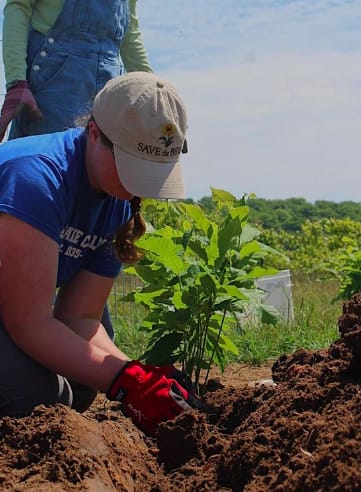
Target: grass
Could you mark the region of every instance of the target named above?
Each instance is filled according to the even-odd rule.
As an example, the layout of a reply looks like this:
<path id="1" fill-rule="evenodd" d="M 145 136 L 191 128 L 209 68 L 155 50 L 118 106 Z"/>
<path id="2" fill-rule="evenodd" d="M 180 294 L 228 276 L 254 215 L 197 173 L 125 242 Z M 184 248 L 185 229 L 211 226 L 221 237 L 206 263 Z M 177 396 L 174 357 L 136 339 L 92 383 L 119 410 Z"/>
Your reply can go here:
<path id="1" fill-rule="evenodd" d="M 337 321 L 342 311 L 342 301 L 332 302 L 339 288 L 335 281 L 319 281 L 309 276 L 296 276 L 292 280 L 292 292 L 294 312 L 294 321 L 280 323 L 276 326 L 266 325 L 247 325 L 242 333 L 235 333 L 235 342 L 239 350 L 237 361 L 253 365 L 258 365 L 273 360 L 284 354 L 289 354 L 300 348 L 315 350 L 327 348 L 330 344 L 338 338 Z"/>
<path id="2" fill-rule="evenodd" d="M 335 281 L 320 281 L 309 276 L 293 276 L 292 281 L 292 291 L 294 314 L 294 321 L 281 323 L 276 326 L 266 325 L 245 325 L 243 332 L 232 333 L 232 339 L 238 347 L 239 357 L 228 361 L 246 363 L 252 365 L 259 365 L 277 359 L 280 355 L 292 353 L 299 348 L 303 348 L 307 350 L 316 350 L 326 348 L 338 338 L 337 321 L 342 312 L 342 301 L 332 303 L 332 299 L 336 296 L 338 285 Z M 145 351 L 147 342 L 147 334 L 138 330 L 143 314 L 141 308 L 135 304 L 120 302 L 120 295 L 135 286 L 129 284 L 127 280 L 121 279 L 109 302 L 116 334 L 115 342 L 130 358 L 138 358 Z"/>
<path id="3" fill-rule="evenodd" d="M 118 347 L 132 359 L 137 359 L 145 352 L 147 344 L 147 334 L 144 332 L 139 330 L 138 326 L 139 326 L 142 318 L 139 318 L 138 322 L 134 322 L 130 323 L 126 320 L 122 321 L 124 322 L 118 321 L 115 325 L 115 342 Z"/>
<path id="4" fill-rule="evenodd" d="M 140 325 L 145 311 L 138 305 L 131 303 L 122 301 L 121 297 L 136 288 L 138 284 L 136 277 L 122 273 L 117 280 L 116 283 L 108 300 L 108 304 L 112 318 L 115 335 L 115 344 L 132 359 L 139 358 L 146 349 L 147 343 L 147 334 L 139 330 Z"/>

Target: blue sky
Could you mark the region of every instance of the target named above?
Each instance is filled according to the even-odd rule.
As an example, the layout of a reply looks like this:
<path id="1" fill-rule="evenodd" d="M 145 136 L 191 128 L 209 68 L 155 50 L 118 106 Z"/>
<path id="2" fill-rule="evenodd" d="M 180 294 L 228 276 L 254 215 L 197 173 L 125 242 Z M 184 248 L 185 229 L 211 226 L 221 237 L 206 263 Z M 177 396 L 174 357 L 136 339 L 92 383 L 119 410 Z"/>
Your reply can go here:
<path id="1" fill-rule="evenodd" d="M 189 195 L 196 198 L 209 194 L 210 186 L 225 189 L 237 195 L 254 192 L 257 196 L 269 198 L 303 197 L 311 201 L 319 199 L 361 201 L 361 1 L 317 0 L 313 1 L 237 0 L 173 0 L 166 3 L 156 0 L 138 0 L 138 10 L 144 41 L 155 69 L 174 82 L 186 101 L 189 113 L 189 154 L 184 161 L 186 183 Z"/>
<path id="2" fill-rule="evenodd" d="M 238 196 L 248 193 L 267 198 L 303 197 L 310 201 L 321 199 L 336 201 L 361 200 L 361 0 L 192 0 L 138 0 L 138 14 L 144 41 L 154 70 L 169 80 L 176 86 L 186 103 L 189 115 L 189 154 L 184 157 L 184 174 L 188 196 L 197 199 L 210 194 L 210 187 L 224 189 Z"/>

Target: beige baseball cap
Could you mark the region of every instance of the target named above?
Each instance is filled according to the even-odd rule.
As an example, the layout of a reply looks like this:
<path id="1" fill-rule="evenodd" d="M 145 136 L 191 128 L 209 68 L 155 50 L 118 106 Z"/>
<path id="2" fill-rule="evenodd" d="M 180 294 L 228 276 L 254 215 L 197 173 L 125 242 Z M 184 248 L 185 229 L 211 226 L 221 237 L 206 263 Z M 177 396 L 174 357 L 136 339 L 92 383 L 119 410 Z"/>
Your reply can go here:
<path id="1" fill-rule="evenodd" d="M 154 198 L 185 198 L 185 193 L 180 160 L 181 153 L 185 146 L 185 137 L 187 126 L 187 118 L 185 106 L 174 87 L 154 73 L 140 72 L 132 72 L 111 79 L 96 96 L 93 105 L 93 117 L 99 128 L 113 144 L 116 164 L 119 177 L 125 189 L 134 196 Z"/>

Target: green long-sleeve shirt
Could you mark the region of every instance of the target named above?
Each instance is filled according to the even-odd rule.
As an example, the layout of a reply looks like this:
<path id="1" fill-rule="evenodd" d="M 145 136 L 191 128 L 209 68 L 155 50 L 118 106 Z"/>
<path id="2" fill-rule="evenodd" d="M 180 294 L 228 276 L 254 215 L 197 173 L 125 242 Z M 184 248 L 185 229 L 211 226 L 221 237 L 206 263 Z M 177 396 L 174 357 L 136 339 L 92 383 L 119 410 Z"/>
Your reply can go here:
<path id="1" fill-rule="evenodd" d="M 28 34 L 31 27 L 40 32 L 46 34 L 51 29 L 63 7 L 64 0 L 7 0 L 4 10 L 3 33 L 3 57 L 5 72 L 6 85 L 15 80 L 26 80 L 26 59 Z M 136 4 L 137 0 L 130 0 L 130 11 L 131 15 L 130 20 L 129 27 L 120 47 L 120 54 L 127 72 L 136 71 L 152 71 L 144 45 L 141 36 L 138 19 L 136 13 Z"/>

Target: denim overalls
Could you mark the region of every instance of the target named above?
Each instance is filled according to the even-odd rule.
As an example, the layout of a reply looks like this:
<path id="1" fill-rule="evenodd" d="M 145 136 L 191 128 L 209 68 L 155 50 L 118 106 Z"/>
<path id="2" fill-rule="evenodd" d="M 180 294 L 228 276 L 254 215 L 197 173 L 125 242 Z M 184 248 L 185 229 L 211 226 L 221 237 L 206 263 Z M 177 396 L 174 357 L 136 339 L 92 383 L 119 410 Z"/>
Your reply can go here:
<path id="1" fill-rule="evenodd" d="M 17 117 L 12 126 L 9 138 L 59 131 L 75 126 L 76 118 L 90 114 L 94 96 L 108 80 L 124 72 L 124 68 L 119 55 L 120 46 L 128 27 L 130 15 L 129 0 L 64 0 L 63 8 L 53 27 L 45 36 L 34 29 L 29 32 L 27 59 L 27 80 L 44 118 L 36 122 L 24 111 Z"/>

